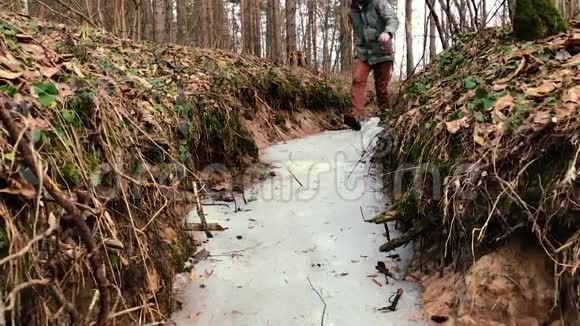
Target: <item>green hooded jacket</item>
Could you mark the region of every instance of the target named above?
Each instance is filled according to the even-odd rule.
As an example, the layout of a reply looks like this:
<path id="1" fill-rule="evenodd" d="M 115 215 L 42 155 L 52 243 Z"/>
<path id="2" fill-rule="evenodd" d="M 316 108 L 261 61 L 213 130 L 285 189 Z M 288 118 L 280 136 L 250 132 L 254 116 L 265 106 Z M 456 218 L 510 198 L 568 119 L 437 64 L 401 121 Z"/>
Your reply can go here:
<path id="1" fill-rule="evenodd" d="M 392 46 L 384 50 L 378 40 L 379 36 L 384 32 L 388 33 L 393 37 L 398 27 L 399 23 L 396 13 L 387 0 L 353 0 L 351 7 L 351 15 L 356 48 L 355 53 L 356 57 L 373 65 L 377 63 L 388 61 L 393 61 L 393 51 Z"/>

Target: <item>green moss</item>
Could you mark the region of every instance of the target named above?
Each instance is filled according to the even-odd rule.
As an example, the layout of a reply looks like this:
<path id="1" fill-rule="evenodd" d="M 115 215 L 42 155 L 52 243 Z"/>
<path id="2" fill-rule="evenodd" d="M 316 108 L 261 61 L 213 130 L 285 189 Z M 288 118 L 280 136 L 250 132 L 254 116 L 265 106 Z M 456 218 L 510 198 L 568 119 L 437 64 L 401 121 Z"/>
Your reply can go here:
<path id="1" fill-rule="evenodd" d="M 524 40 L 533 40 L 556 34 L 565 31 L 568 26 L 554 5 L 550 0 L 517 0 L 516 5 L 513 22 L 514 35 L 517 39 Z"/>
<path id="2" fill-rule="evenodd" d="M 61 170 L 62 181 L 67 185 L 70 187 L 74 187 L 78 185 L 82 182 L 82 176 L 75 165 L 71 163 L 66 163 L 62 169 Z"/>

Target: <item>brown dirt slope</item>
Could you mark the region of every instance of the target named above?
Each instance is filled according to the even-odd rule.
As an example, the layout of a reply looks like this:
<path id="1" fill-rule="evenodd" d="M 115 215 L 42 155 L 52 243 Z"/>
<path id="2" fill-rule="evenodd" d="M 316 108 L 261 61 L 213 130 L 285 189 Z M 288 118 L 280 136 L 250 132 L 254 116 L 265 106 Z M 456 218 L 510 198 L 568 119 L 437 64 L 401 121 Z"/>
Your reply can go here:
<path id="1" fill-rule="evenodd" d="M 422 257 L 425 267 L 433 271 L 449 266 L 457 273 L 474 272 L 478 264 L 471 266 L 478 259 L 502 246 L 516 236 L 525 236 L 529 250 L 539 247 L 551 265 L 554 286 L 553 300 L 561 317 L 573 324 L 578 322 L 580 307 L 580 214 L 579 160 L 580 108 L 580 24 L 575 22 L 567 33 L 534 42 L 513 42 L 508 31 L 491 29 L 478 34 L 467 35 L 452 48 L 444 52 L 424 71 L 405 83 L 396 105 L 399 110 L 391 119 L 391 126 L 384 135 L 380 154 L 384 165 L 387 185 L 395 185 L 395 204 L 387 216 L 397 220 L 407 234 L 386 244 L 380 248 L 386 252 L 413 239 L 423 239 L 426 247 L 435 247 L 435 255 Z M 509 318 L 500 314 L 502 310 L 487 306 L 488 311 L 507 324 Z M 543 313 L 551 311 L 553 305 L 546 305 Z M 518 268 L 528 269 L 525 260 Z"/>
<path id="2" fill-rule="evenodd" d="M 121 40 L 98 30 L 47 23 L 0 12 L 0 116 L 3 122 L 0 137 L 0 283 L 8 318 L 21 325 L 56 324 L 97 320 L 122 325 L 164 321 L 173 308 L 172 278 L 195 248 L 193 240 L 184 230 L 183 218 L 197 197 L 191 194 L 195 184 L 205 191 L 204 182 L 194 173 L 209 163 L 221 163 L 233 169 L 258 158 L 258 145 L 247 126 L 252 124 L 266 130 L 273 124 L 283 126 L 295 118 L 292 112 L 305 112 L 319 119 L 336 115 L 347 107 L 348 97 L 339 82 L 304 71 L 294 71 L 256 58 L 215 51 Z M 278 140 L 275 135 L 266 141 Z"/>

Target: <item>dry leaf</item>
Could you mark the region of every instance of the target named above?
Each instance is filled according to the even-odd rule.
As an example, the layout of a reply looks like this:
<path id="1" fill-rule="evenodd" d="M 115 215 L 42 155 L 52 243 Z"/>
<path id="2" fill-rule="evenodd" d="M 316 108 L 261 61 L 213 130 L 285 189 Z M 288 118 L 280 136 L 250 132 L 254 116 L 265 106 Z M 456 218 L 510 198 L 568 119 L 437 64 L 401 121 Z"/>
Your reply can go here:
<path id="1" fill-rule="evenodd" d="M 498 92 L 503 90 L 507 88 L 508 86 L 508 84 L 506 83 L 501 83 L 499 84 L 497 83 L 492 86 L 492 90 Z"/>
<path id="2" fill-rule="evenodd" d="M 555 118 L 556 118 L 556 122 L 560 122 L 568 119 L 576 113 L 576 109 L 573 104 L 569 103 L 566 105 L 559 105 L 554 108 Z"/>
<path id="3" fill-rule="evenodd" d="M 24 68 L 23 64 L 11 54 L 9 53 L 4 54 L 6 55 L 0 56 L 0 66 L 4 66 L 5 67 L 9 70 L 13 72 L 19 72 L 23 70 Z"/>
<path id="4" fill-rule="evenodd" d="M 445 122 L 448 131 L 453 134 L 457 133 L 461 128 L 465 128 L 469 127 L 469 117 L 465 117 L 453 121 L 447 122 Z"/>
<path id="5" fill-rule="evenodd" d="M 574 67 L 580 65 L 580 53 L 568 59 L 566 63 L 561 66 L 563 67 Z"/>
<path id="6" fill-rule="evenodd" d="M 540 125 L 542 126 L 547 124 L 552 120 L 550 112 L 546 111 L 536 111 L 533 115 L 533 120 L 532 120 L 534 124 Z"/>
<path id="7" fill-rule="evenodd" d="M 580 103 L 580 85 L 577 85 L 565 91 L 564 95 L 562 99 L 565 103 L 566 102 Z"/>
<path id="8" fill-rule="evenodd" d="M 20 72 L 13 72 L 3 69 L 0 68 L 0 79 L 9 80 L 13 80 L 18 78 L 24 73 Z"/>
<path id="9" fill-rule="evenodd" d="M 198 312 L 194 315 L 190 316 L 190 318 L 194 320 L 198 320 L 200 318 L 201 312 Z"/>
<path id="10" fill-rule="evenodd" d="M 557 87 L 556 83 L 552 81 L 544 81 L 540 86 L 527 88 L 526 93 L 526 95 L 534 97 L 542 97 L 548 94 L 556 89 Z"/>
<path id="11" fill-rule="evenodd" d="M 509 94 L 498 99 L 494 105 L 493 110 L 496 111 L 502 111 L 506 109 L 508 110 L 508 112 L 513 108 L 515 104 L 514 102 L 514 98 Z"/>
<path id="12" fill-rule="evenodd" d="M 51 78 L 55 75 L 60 72 L 60 67 L 56 66 L 58 67 L 48 67 L 42 68 L 42 74 L 47 78 Z"/>
<path id="13" fill-rule="evenodd" d="M 9 194 L 20 196 L 28 200 L 34 199 L 36 195 L 36 190 L 32 184 L 31 184 L 19 174 L 11 175 L 8 181 L 8 187 L 0 189 L 0 193 L 4 193 Z"/>
<path id="14" fill-rule="evenodd" d="M 120 249 L 120 250 L 125 248 L 123 243 L 117 239 L 107 238 L 103 240 L 104 243 L 107 247 L 115 249 Z"/>
<path id="15" fill-rule="evenodd" d="M 476 123 L 474 127 L 474 131 L 473 138 L 476 143 L 482 146 L 484 146 L 488 137 L 488 135 L 494 131 L 494 126 L 490 124 Z"/>
<path id="16" fill-rule="evenodd" d="M 191 281 L 194 281 L 198 279 L 198 276 L 194 269 L 193 268 L 190 272 L 190 276 L 189 276 Z"/>
<path id="17" fill-rule="evenodd" d="M 160 283 L 161 285 L 160 277 L 158 273 L 155 269 L 150 266 L 149 265 L 148 272 L 149 270 L 148 277 L 148 289 L 150 293 L 156 293 L 161 287 Z"/>
<path id="18" fill-rule="evenodd" d="M 54 227 L 58 222 L 57 218 L 56 217 L 53 212 L 49 212 L 48 221 L 49 227 Z"/>
<path id="19" fill-rule="evenodd" d="M 466 103 L 471 99 L 474 98 L 476 93 L 474 89 L 473 89 L 464 93 L 457 101 L 457 105 L 462 105 Z"/>
<path id="20" fill-rule="evenodd" d="M 169 244 L 176 242 L 178 237 L 176 232 L 173 228 L 169 227 L 166 227 L 161 230 L 159 235 L 162 240 L 163 241 Z"/>
<path id="21" fill-rule="evenodd" d="M 43 47 L 39 45 L 35 44 L 24 43 L 20 43 L 20 46 L 27 52 L 32 55 L 33 59 L 37 60 L 41 60 L 45 57 L 45 53 Z"/>
<path id="22" fill-rule="evenodd" d="M 62 65 L 66 68 L 66 69 L 75 73 L 78 77 L 85 78 L 85 77 L 81 70 L 80 69 L 79 65 L 75 62 L 67 62 Z"/>
<path id="23" fill-rule="evenodd" d="M 526 64 L 526 60 L 523 56 L 517 68 L 513 73 L 506 77 L 496 81 L 495 84 L 507 84 L 508 82 L 519 75 L 519 74 L 524 68 Z M 495 89 L 495 85 L 494 86 L 494 91 Z"/>

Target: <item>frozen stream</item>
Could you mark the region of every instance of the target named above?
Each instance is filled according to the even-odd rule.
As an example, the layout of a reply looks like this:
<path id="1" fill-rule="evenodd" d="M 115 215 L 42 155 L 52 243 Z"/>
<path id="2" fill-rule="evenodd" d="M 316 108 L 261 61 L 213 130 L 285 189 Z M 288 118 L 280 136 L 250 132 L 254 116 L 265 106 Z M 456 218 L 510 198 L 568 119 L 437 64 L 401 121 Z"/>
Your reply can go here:
<path id="1" fill-rule="evenodd" d="M 328 132 L 272 146 L 261 152 L 261 160 L 272 165 L 276 175 L 246 191 L 246 198 L 253 200 L 243 207 L 244 211 L 233 213 L 233 207 L 211 206 L 205 207 L 208 222 L 217 222 L 230 229 L 223 232 L 214 232 L 215 237 L 204 246 L 213 255 L 196 265 L 191 275 L 182 275 L 177 295 L 183 309 L 174 313 L 171 320 L 178 325 L 234 325 L 238 326 L 285 325 L 321 325 L 324 304 L 310 284 L 309 280 L 327 304 L 323 325 L 422 325 L 419 287 L 414 283 L 392 280 L 386 286 L 384 276 L 368 277 L 376 273 L 375 264 L 382 259 L 392 271 L 401 271 L 411 255 L 411 245 L 394 251 L 403 257 L 402 262 L 396 262 L 377 250 L 385 241 L 384 227 L 365 223 L 361 219 L 360 206 L 368 219 L 385 210 L 386 198 L 380 191 L 380 181 L 369 175 L 369 159 L 357 165 L 363 150 L 380 130 L 374 118 L 363 127 L 363 132 L 341 131 Z M 395 312 L 384 313 L 376 309 L 388 305 L 387 300 L 399 288 L 404 288 L 404 293 Z M 193 213 L 192 222 L 198 222 L 197 216 Z M 206 239 L 201 232 L 197 239 Z M 302 188 L 292 175 L 302 183 Z"/>

